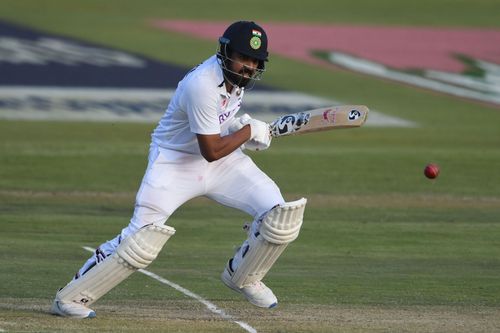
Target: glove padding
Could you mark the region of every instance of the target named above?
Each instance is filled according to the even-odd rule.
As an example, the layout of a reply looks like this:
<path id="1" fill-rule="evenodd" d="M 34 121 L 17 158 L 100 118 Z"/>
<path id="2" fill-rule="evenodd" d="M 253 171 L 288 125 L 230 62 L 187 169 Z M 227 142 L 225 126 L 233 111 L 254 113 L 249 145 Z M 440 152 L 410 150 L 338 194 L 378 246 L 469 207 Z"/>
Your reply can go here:
<path id="1" fill-rule="evenodd" d="M 251 119 L 251 117 L 247 114 L 245 114 L 240 117 L 234 117 L 231 123 L 228 127 L 228 132 L 231 134 L 240 130 L 249 119 Z"/>
<path id="2" fill-rule="evenodd" d="M 246 149 L 258 151 L 267 149 L 270 145 L 272 140 L 270 128 L 268 124 L 259 120 L 250 118 L 244 125 L 249 124 L 251 128 L 251 135 L 250 140 L 245 143 L 245 147 Z"/>
<path id="3" fill-rule="evenodd" d="M 229 133 L 233 133 L 239 130 L 244 126 L 248 124 L 251 128 L 251 137 L 241 148 L 255 151 L 264 150 L 270 147 L 272 138 L 270 134 L 270 129 L 268 124 L 259 120 L 251 118 L 248 114 L 245 114 L 240 117 L 234 118 L 232 122 L 228 127 Z"/>

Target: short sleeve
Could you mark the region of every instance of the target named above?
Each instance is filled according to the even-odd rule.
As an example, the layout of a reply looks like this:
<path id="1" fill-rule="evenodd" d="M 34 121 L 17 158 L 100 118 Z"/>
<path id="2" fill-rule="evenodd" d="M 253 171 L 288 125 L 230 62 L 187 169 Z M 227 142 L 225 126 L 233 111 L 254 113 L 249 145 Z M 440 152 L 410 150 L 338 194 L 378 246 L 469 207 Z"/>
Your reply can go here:
<path id="1" fill-rule="evenodd" d="M 216 86 L 212 88 L 213 83 L 204 76 L 201 76 L 196 79 L 190 81 L 185 91 L 185 109 L 188 117 L 190 129 L 193 133 L 210 135 L 220 133 L 220 127 L 218 115 L 218 103 L 220 94 Z"/>

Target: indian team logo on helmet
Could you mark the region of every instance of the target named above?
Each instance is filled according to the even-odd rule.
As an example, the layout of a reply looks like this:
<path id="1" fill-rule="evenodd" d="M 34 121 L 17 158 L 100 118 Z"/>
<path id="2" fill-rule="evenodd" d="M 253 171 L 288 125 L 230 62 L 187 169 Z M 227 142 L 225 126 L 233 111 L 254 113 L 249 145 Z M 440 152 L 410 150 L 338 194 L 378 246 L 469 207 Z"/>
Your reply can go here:
<path id="1" fill-rule="evenodd" d="M 254 49 L 256 50 L 260 48 L 261 46 L 261 39 L 257 37 L 252 37 L 250 41 L 250 46 Z"/>
<path id="2" fill-rule="evenodd" d="M 250 40 L 250 46 L 254 49 L 256 50 L 260 48 L 262 43 L 261 39 L 262 35 L 262 34 L 260 31 L 253 29 L 252 32 L 253 37 Z"/>

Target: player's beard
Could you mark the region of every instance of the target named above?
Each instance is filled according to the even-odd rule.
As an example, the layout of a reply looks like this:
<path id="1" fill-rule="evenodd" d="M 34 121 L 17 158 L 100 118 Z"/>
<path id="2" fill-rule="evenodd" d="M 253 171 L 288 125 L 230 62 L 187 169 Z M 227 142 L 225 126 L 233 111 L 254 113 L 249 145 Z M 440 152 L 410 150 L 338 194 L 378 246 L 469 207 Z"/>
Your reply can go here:
<path id="1" fill-rule="evenodd" d="M 238 87 L 243 88 L 247 86 L 251 81 L 254 81 L 249 77 L 245 77 L 244 75 L 244 71 L 242 70 L 238 73 L 231 71 L 227 70 L 223 70 L 224 72 L 225 79 L 231 84 Z"/>

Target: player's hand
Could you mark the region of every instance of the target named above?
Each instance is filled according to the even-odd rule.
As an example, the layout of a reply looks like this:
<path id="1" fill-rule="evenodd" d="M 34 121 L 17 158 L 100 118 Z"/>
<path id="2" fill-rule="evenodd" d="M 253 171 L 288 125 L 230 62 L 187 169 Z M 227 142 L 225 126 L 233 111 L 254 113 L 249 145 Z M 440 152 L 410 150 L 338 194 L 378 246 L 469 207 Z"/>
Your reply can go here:
<path id="1" fill-rule="evenodd" d="M 245 114 L 240 117 L 234 117 L 232 121 L 228 128 L 228 131 L 230 134 L 236 132 L 242 128 L 251 118 L 248 114 L 245 113 Z"/>
<path id="2" fill-rule="evenodd" d="M 266 123 L 258 120 L 250 118 L 245 124 L 250 125 L 251 129 L 251 135 L 250 140 L 245 143 L 245 148 L 251 150 L 264 150 L 269 148 L 272 139 L 270 130 L 270 126 Z"/>
<path id="3" fill-rule="evenodd" d="M 269 148 L 271 141 L 271 137 L 269 134 L 269 138 L 267 141 L 267 136 L 263 134 L 268 132 L 265 131 L 270 131 L 268 124 L 252 118 L 248 114 L 244 113 L 241 117 L 235 117 L 232 121 L 228 128 L 229 133 L 233 133 L 238 131 L 244 126 L 248 124 L 251 128 L 251 137 L 241 148 L 255 151 L 262 150 Z M 253 122 L 254 126 L 253 129 L 251 122 Z M 258 131 L 264 131 L 259 133 Z M 259 135 L 264 137 L 259 137 Z"/>

